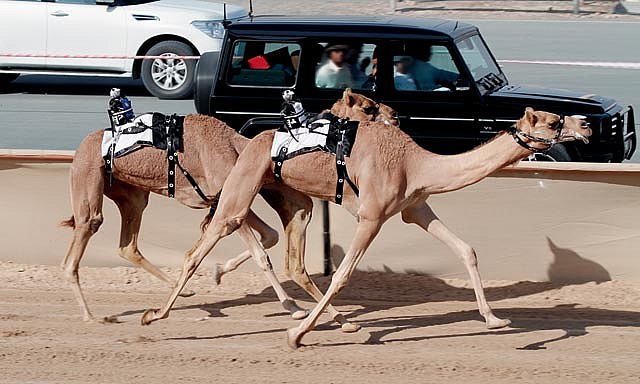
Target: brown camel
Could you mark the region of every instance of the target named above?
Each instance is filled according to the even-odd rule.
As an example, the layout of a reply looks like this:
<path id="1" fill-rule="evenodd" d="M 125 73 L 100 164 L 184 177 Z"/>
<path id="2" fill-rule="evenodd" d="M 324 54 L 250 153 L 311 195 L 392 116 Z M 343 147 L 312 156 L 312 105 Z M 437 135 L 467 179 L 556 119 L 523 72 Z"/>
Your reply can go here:
<path id="1" fill-rule="evenodd" d="M 546 150 L 555 143 L 581 139 L 586 141 L 591 132 L 584 120 L 567 116 L 562 127 L 559 115 L 527 108 L 524 115 L 516 124 L 512 132 L 499 134 L 491 141 L 469 152 L 447 156 L 434 154 L 419 147 L 397 127 L 371 122 L 361 122 L 351 154 L 346 160 L 347 169 L 360 190 L 359 197 L 346 188 L 343 204 L 357 219 L 357 229 L 349 250 L 333 277 L 327 292 L 307 318 L 287 333 L 289 346 L 296 348 L 304 335 L 313 329 L 320 315 L 339 291 L 344 288 L 363 254 L 385 221 L 399 212 L 406 223 L 415 223 L 450 247 L 464 263 L 470 275 L 480 311 L 490 329 L 504 327 L 511 322 L 495 316 L 485 298 L 478 270 L 475 251 L 447 228 L 425 202 L 431 194 L 454 191 L 478 182 L 496 170 L 526 157 L 536 150 Z M 178 294 L 203 259 L 221 238 L 237 230 L 252 242 L 248 245 L 253 252 L 266 254 L 248 227 L 246 220 L 250 205 L 261 186 L 274 183 L 273 166 L 269 153 L 274 133 L 265 131 L 248 144 L 225 183 L 217 210 L 209 226 L 195 247 L 185 255 L 184 265 L 176 286 L 162 309 L 146 311 L 140 320 L 144 325 L 167 317 Z M 335 157 L 324 152 L 311 152 L 286 161 L 282 169 L 283 184 L 309 195 L 328 200 L 334 200 L 336 174 Z M 341 102 L 347 107 L 360 97 L 352 94 L 347 89 Z"/>
<path id="2" fill-rule="evenodd" d="M 90 238 L 99 228 L 103 221 L 102 208 L 104 194 L 118 205 L 121 216 L 121 228 L 119 248 L 119 255 L 145 270 L 173 287 L 174 283 L 168 276 L 144 258 L 137 245 L 143 212 L 147 205 L 150 191 L 167 197 L 167 160 L 165 151 L 147 147 L 115 160 L 113 184 L 109 184 L 101 154 L 101 145 L 103 130 L 88 135 L 78 147 L 71 167 L 70 181 L 73 216 L 61 224 L 74 228 L 73 239 L 62 265 L 66 277 L 82 310 L 85 322 L 95 320 L 88 307 L 79 284 L 78 267 Z M 212 202 L 219 193 L 225 180 L 235 163 L 240 153 L 249 141 L 222 122 L 214 118 L 200 115 L 188 115 L 184 124 L 184 154 L 180 154 L 180 162 L 193 176 Z M 286 274 L 319 301 L 323 295 L 309 277 L 304 267 L 304 233 L 310 219 L 312 202 L 310 198 L 285 186 L 275 184 L 262 189 L 261 194 L 277 212 L 284 226 L 287 244 Z M 346 109 L 332 111 L 339 116 L 378 121 L 397 125 L 397 113 L 387 106 L 368 101 Z M 289 310 L 294 318 L 304 318 L 307 314 L 285 292 L 276 278 L 269 260 L 260 252 L 256 261 L 264 272 L 284 307 Z M 203 202 L 184 177 L 177 176 L 175 200 L 192 208 L 208 208 L 210 204 Z M 273 247 L 278 242 L 278 233 L 250 211 L 247 218 L 248 225 L 257 231 L 265 248 Z M 347 323 L 343 316 L 334 309 L 328 308 L 331 314 L 346 332 L 357 330 L 356 326 Z M 211 217 L 210 213 L 203 222 L 203 230 Z M 244 260 L 252 255 L 246 252 L 240 255 Z M 181 290 L 184 297 L 195 293 Z"/>

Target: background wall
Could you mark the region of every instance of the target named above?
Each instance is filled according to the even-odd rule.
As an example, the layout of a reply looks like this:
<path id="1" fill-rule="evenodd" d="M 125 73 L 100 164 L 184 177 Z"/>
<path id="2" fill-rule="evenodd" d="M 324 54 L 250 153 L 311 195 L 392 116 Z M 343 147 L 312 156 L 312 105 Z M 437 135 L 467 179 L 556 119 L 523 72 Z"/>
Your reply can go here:
<path id="1" fill-rule="evenodd" d="M 639 165 L 534 164 L 499 172 L 474 186 L 456 192 L 431 197 L 429 201 L 435 211 L 454 232 L 476 248 L 482 277 L 486 279 L 573 282 L 617 280 L 640 281 L 640 190 Z M 24 263 L 58 265 L 63 258 L 71 238 L 71 231 L 56 224 L 71 215 L 68 187 L 68 162 L 41 162 L 0 156 L 0 260 Z M 385 225 L 359 266 L 363 270 L 387 270 L 452 278 L 468 278 L 464 266 L 449 250 L 416 226 L 408 226 L 396 216 Z M 206 212 L 187 208 L 166 198 L 152 196 L 143 221 L 140 245 L 143 254 L 156 264 L 164 266 L 180 266 L 185 251 L 191 248 L 199 236 L 199 224 Z M 119 215 L 114 204 L 105 198 L 105 224 L 90 243 L 82 265 L 97 266 L 129 265 L 127 261 L 119 258 L 116 251 L 119 229 Z M 331 230 L 334 259 L 340 260 L 347 248 L 355 228 L 355 220 L 340 207 L 331 204 Z M 316 202 L 307 242 L 307 262 L 311 273 L 322 272 L 322 238 L 321 205 Z M 245 249 L 238 236 L 232 235 L 220 243 L 205 261 L 205 267 L 234 255 Z M 274 212 L 260 198 L 253 206 L 260 216 L 281 231 L 281 226 Z M 282 272 L 284 247 L 280 243 L 269 252 L 276 270 Z M 251 260 L 243 268 L 257 270 Z"/>

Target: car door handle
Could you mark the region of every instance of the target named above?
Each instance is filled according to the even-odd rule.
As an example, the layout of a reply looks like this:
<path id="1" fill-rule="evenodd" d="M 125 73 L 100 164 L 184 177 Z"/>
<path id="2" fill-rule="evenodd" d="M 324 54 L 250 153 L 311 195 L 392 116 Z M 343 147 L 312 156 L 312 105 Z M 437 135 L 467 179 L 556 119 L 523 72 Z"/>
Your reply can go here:
<path id="1" fill-rule="evenodd" d="M 63 11 L 58 11 L 51 13 L 52 16 L 61 17 L 69 16 L 69 13 L 67 13 Z"/>

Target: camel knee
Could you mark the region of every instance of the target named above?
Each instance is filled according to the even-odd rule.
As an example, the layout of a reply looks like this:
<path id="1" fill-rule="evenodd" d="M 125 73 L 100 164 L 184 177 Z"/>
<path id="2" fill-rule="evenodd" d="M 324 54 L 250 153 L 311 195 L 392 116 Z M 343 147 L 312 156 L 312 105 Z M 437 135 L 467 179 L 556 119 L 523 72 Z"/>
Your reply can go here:
<path id="1" fill-rule="evenodd" d="M 262 252 L 256 260 L 259 267 L 260 268 L 264 271 L 268 271 L 273 269 L 270 259 L 267 253 L 266 252 Z"/>
<path id="2" fill-rule="evenodd" d="M 88 224 L 90 230 L 92 234 L 94 234 L 98 231 L 102 224 L 104 219 L 103 220 L 103 216 L 101 213 L 90 219 Z"/>
<path id="3" fill-rule="evenodd" d="M 225 237 L 231 234 L 237 230 L 244 222 L 245 218 L 233 218 L 229 219 L 223 219 L 219 221 L 210 223 L 210 227 L 212 227 L 214 231 L 220 235 L 220 237 Z"/>
<path id="4" fill-rule="evenodd" d="M 78 269 L 71 265 L 63 265 L 62 267 L 65 280 L 69 283 L 77 283 L 79 280 Z"/>
<path id="5" fill-rule="evenodd" d="M 478 264 L 477 256 L 475 251 L 471 246 L 467 245 L 466 245 L 461 248 L 460 252 L 461 258 L 466 266 L 472 267 L 476 267 Z"/>
<path id="6" fill-rule="evenodd" d="M 335 294 L 337 294 L 343 290 L 347 285 L 348 281 L 348 276 L 345 274 L 338 271 L 333 275 L 331 285 L 335 287 Z"/>

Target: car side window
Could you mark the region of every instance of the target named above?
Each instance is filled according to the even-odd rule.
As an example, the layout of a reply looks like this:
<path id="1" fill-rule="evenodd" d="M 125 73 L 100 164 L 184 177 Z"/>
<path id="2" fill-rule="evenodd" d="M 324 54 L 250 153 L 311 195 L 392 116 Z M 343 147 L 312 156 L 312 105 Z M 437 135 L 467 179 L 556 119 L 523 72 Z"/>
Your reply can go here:
<path id="1" fill-rule="evenodd" d="M 396 90 L 407 91 L 423 91 L 427 92 L 436 91 L 450 91 L 455 88 L 455 85 L 460 76 L 460 72 L 456 66 L 450 53 L 446 46 L 440 45 L 434 45 L 424 42 L 413 42 L 397 45 L 393 55 L 394 69 L 394 86 Z"/>
<path id="2" fill-rule="evenodd" d="M 332 42 L 317 43 L 316 52 L 316 68 L 315 83 L 317 88 L 338 89 L 343 89 L 348 87 L 357 90 L 371 90 L 375 89 L 376 71 L 377 73 L 377 54 L 376 45 L 372 44 Z"/>
<path id="3" fill-rule="evenodd" d="M 232 58 L 227 73 L 227 80 L 230 85 L 245 86 L 291 87 L 295 84 L 299 59 L 301 51 L 300 45 L 295 43 L 252 41 L 237 41 L 234 46 Z"/>

